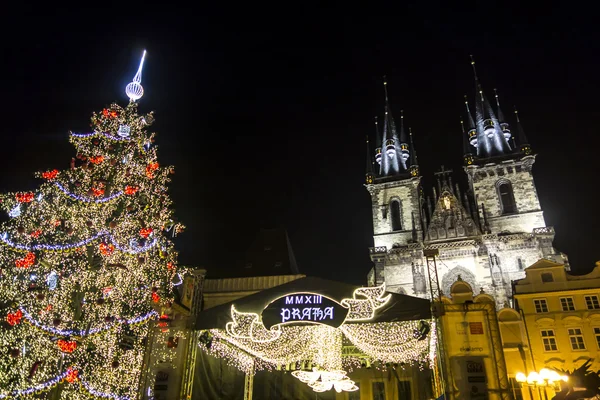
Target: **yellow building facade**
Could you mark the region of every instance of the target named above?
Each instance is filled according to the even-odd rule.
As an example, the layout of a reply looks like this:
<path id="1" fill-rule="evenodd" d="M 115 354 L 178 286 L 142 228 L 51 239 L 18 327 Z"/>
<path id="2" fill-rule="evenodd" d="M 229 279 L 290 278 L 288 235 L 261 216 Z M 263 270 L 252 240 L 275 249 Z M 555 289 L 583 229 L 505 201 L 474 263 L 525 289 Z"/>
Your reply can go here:
<path id="1" fill-rule="evenodd" d="M 504 311 L 506 320 L 505 324 L 506 342 L 517 341 L 522 335 L 522 329 L 517 329 L 516 317 L 521 317 L 525 333 L 525 342 L 529 344 L 525 349 L 524 358 L 528 359 L 527 367 L 514 364 L 508 374 L 518 371 L 527 374 L 532 371 L 539 371 L 543 368 L 557 370 L 572 371 L 583 365 L 586 361 L 591 360 L 590 371 L 600 371 L 599 351 L 600 347 L 600 261 L 590 273 L 578 276 L 569 274 L 565 265 L 543 259 L 525 269 L 526 277 L 514 283 L 514 307 L 519 316 L 513 314 L 514 322 L 509 322 L 508 311 Z M 559 387 L 558 385 L 538 389 L 543 394 L 546 390 L 550 399 Z M 530 395 L 529 390 L 524 390 L 524 398 Z M 538 388 L 534 388 L 533 393 L 535 397 Z M 506 345 L 505 352 L 510 348 Z"/>
<path id="2" fill-rule="evenodd" d="M 478 399 L 551 400 L 565 385 L 562 381 L 531 384 L 519 382 L 518 373 L 526 375 L 543 370 L 572 372 L 591 359 L 589 370 L 595 372 L 600 370 L 600 262 L 586 275 L 571 275 L 565 265 L 542 259 L 525 269 L 525 278 L 513 282 L 513 307 L 506 306 L 497 311 L 492 297 L 483 292 L 475 295 L 470 285 L 459 278 L 452 286 L 450 293 L 442 298 L 443 306 L 440 310 L 441 342 L 444 358 L 444 372 L 448 399 Z M 478 377 L 474 367 L 477 363 L 481 365 Z M 486 397 L 479 397 L 478 391 L 483 391 Z"/>

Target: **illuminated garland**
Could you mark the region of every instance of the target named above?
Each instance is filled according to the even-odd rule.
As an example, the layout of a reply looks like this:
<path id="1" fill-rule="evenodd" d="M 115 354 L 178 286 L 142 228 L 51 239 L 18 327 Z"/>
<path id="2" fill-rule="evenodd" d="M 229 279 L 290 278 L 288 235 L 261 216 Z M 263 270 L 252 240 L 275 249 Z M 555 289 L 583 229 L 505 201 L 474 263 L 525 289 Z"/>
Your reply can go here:
<path id="1" fill-rule="evenodd" d="M 119 197 L 124 194 L 122 190 L 108 197 L 100 199 L 92 199 L 82 196 L 80 196 L 70 192 L 59 183 L 55 181 L 55 185 L 65 194 L 75 200 L 88 203 L 95 203 L 99 204 L 107 202 Z"/>
<path id="2" fill-rule="evenodd" d="M 2 398 L 15 397 L 19 397 L 25 395 L 30 395 L 40 391 L 49 389 L 55 386 L 59 383 L 66 378 L 70 371 L 68 370 L 61 374 L 43 383 L 37 385 L 33 387 L 21 390 L 17 390 L 13 391 L 9 394 L 4 394 L 0 393 L 0 399 Z"/>
<path id="3" fill-rule="evenodd" d="M 114 394 L 106 393 L 93 389 L 88 383 L 82 380 L 80 381 L 81 385 L 87 393 L 93 396 L 109 399 L 118 400 L 131 400 L 132 398 L 128 396 L 119 396 Z"/>
<path id="4" fill-rule="evenodd" d="M 139 247 L 135 249 L 123 247 L 116 241 L 111 233 L 107 231 L 101 231 L 95 235 L 79 242 L 65 245 L 51 244 L 45 244 L 23 245 L 14 243 L 8 239 L 8 235 L 5 231 L 0 237 L 0 241 L 11 248 L 24 251 L 36 251 L 40 250 L 53 251 L 63 251 L 82 247 L 101 237 L 107 236 L 116 249 L 129 254 L 138 254 L 152 249 L 158 243 L 158 238 L 155 238 L 149 243 L 144 246 Z"/>
<path id="5" fill-rule="evenodd" d="M 63 381 L 67 379 L 68 375 L 72 373 L 70 369 L 69 369 L 49 380 L 35 386 L 25 389 L 12 391 L 10 394 L 0 393 L 0 399 L 12 397 L 18 397 L 35 394 L 45 390 L 51 389 Z M 89 394 L 97 397 L 116 400 L 131 400 L 131 397 L 127 396 L 120 396 L 113 394 L 101 392 L 92 388 L 89 384 L 78 377 L 77 380 L 81 387 Z"/>
<path id="6" fill-rule="evenodd" d="M 118 142 L 127 142 L 132 140 L 128 137 L 117 137 L 110 134 L 106 132 L 95 132 L 82 134 L 80 133 L 75 133 L 71 132 L 70 135 L 75 138 L 80 138 L 84 139 L 91 138 L 97 136 L 103 136 L 111 140 Z"/>
<path id="7" fill-rule="evenodd" d="M 295 369 L 302 365 L 314 365 L 313 372 L 297 371 L 294 375 L 316 391 L 326 391 L 334 388 L 337 392 L 358 390 L 356 386 L 341 368 L 360 366 L 363 359 L 369 362 L 408 364 L 418 364 L 419 368 L 432 365 L 435 360 L 435 331 L 422 331 L 423 321 L 410 321 L 377 323 L 357 322 L 372 319 L 376 311 L 390 300 L 392 294 L 385 295 L 385 286 L 355 289 L 352 299 L 342 299 L 341 304 L 349 308 L 345 323 L 337 328 L 316 323 L 309 325 L 275 325 L 267 331 L 258 314 L 240 312 L 232 305 L 231 312 L 232 321 L 226 324 L 225 329 L 214 329 L 200 333 L 199 346 L 206 352 L 224 360 L 247 374 L 263 369 L 271 369 L 285 365 Z M 350 356 L 343 355 L 344 339 L 355 347 L 362 356 L 357 356 L 355 350 Z"/>
<path id="8" fill-rule="evenodd" d="M 19 308 L 27 322 L 39 329 L 44 331 L 47 333 L 51 333 L 56 335 L 65 336 L 84 337 L 93 335 L 112 329 L 119 325 L 128 324 L 137 324 L 158 316 L 157 312 L 153 310 L 144 315 L 127 320 L 118 320 L 116 324 L 99 328 L 94 328 L 87 330 L 63 330 L 41 324 L 36 320 L 24 308 L 20 307 Z"/>

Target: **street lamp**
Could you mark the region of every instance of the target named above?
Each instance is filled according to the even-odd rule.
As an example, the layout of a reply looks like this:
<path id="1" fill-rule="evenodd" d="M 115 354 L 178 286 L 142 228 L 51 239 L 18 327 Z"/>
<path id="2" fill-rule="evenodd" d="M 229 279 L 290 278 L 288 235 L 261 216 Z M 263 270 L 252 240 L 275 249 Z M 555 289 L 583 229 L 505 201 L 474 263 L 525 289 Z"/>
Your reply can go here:
<path id="1" fill-rule="evenodd" d="M 555 371 L 546 368 L 542 368 L 539 372 L 530 372 L 527 376 L 521 372 L 517 373 L 515 377 L 516 381 L 522 384 L 526 384 L 529 386 L 537 387 L 539 392 L 541 387 L 545 389 L 544 390 L 545 400 L 548 400 L 546 389 L 547 386 L 551 386 L 558 382 L 568 382 L 568 376 L 559 374 Z"/>

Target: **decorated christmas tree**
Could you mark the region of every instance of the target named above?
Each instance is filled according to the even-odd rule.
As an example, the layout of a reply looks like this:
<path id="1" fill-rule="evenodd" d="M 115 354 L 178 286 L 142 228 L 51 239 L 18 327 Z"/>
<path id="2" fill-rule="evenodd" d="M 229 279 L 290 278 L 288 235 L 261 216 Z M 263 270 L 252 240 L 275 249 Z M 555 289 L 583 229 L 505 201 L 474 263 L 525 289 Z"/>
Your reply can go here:
<path id="1" fill-rule="evenodd" d="M 139 115 L 137 102 L 142 96 L 141 75 L 144 57 L 136 75 L 125 90 L 131 102 L 124 108 L 115 103 L 92 116 L 91 133 L 70 133 L 70 142 L 75 146 L 76 155 L 65 170 L 51 169 L 37 174 L 43 181 L 36 191 L 2 194 L 0 206 L 8 215 L 8 221 L 0 225 L 0 314 L 3 321 L 0 327 L 0 398 L 82 399 L 86 398 L 134 399 L 137 394 L 144 359 L 146 336 L 150 325 L 163 317 L 172 300 L 175 286 L 184 272 L 176 267 L 176 254 L 171 239 L 184 227 L 174 221 L 167 186 L 174 169 L 159 165 L 153 134 L 146 131 L 153 121 L 153 114 Z"/>

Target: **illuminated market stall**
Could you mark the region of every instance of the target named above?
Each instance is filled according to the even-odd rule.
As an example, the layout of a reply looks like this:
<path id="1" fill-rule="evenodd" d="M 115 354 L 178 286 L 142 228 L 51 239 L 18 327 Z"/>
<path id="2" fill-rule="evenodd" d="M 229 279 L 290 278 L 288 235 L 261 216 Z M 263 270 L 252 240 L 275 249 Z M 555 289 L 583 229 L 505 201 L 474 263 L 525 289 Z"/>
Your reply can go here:
<path id="1" fill-rule="evenodd" d="M 387 292 L 384 287 L 359 287 L 343 283 L 310 277 L 306 277 L 200 312 L 196 325 L 201 350 L 196 357 L 193 398 L 201 399 L 336 399 L 432 399 L 436 348 L 434 329 L 428 300 Z"/>

